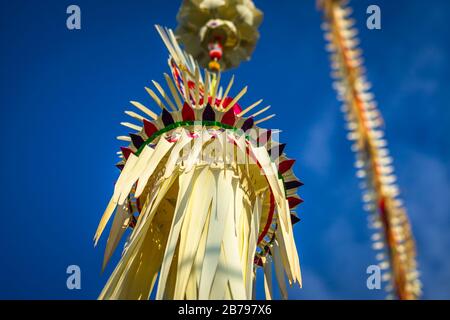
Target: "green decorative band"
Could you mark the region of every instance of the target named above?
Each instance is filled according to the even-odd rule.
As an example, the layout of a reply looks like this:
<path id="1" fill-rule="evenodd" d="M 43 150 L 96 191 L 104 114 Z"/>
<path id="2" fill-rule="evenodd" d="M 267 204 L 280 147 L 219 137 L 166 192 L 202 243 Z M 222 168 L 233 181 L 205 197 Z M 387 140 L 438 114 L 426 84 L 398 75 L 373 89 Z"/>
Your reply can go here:
<path id="1" fill-rule="evenodd" d="M 214 127 L 218 127 L 235 131 L 238 131 L 239 129 L 235 127 L 216 121 L 180 121 L 171 124 L 156 132 L 144 142 L 136 152 L 134 155 L 139 156 L 143 149 L 157 138 L 163 134 L 180 127 L 185 127 L 198 125 L 205 126 Z M 282 174 L 278 172 L 278 178 L 282 180 L 284 185 L 284 178 Z M 247 136 L 245 137 L 248 139 L 251 137 Z M 286 189 L 285 192 L 286 195 Z"/>
<path id="2" fill-rule="evenodd" d="M 236 131 L 238 130 L 238 128 L 228 125 L 222 123 L 217 121 L 180 121 L 171 124 L 160 130 L 156 132 L 143 143 L 134 155 L 139 156 L 145 146 L 149 144 L 157 138 L 163 134 L 180 127 L 185 127 L 199 125 L 204 126 L 219 127 L 224 129 L 228 129 Z"/>

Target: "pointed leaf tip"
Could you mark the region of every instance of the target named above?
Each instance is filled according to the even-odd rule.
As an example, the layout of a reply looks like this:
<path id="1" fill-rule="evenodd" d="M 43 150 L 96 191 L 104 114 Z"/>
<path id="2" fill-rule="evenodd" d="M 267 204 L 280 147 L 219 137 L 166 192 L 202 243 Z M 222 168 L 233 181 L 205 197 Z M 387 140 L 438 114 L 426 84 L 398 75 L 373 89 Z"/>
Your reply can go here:
<path id="1" fill-rule="evenodd" d="M 130 148 L 126 147 L 122 147 L 120 148 L 125 159 L 127 160 L 132 152 L 132 150 Z"/>
<path id="2" fill-rule="evenodd" d="M 244 132 L 245 132 L 253 127 L 254 123 L 254 121 L 253 117 L 249 117 L 251 118 L 246 119 L 243 124 L 241 128 Z"/>
<path id="3" fill-rule="evenodd" d="M 236 119 L 235 113 L 233 109 L 230 109 L 223 115 L 221 121 L 222 123 L 230 126 L 234 126 Z"/>
<path id="4" fill-rule="evenodd" d="M 195 114 L 193 109 L 185 102 L 183 105 L 182 111 L 182 115 L 183 121 L 195 121 Z"/>
<path id="5" fill-rule="evenodd" d="M 172 116 L 168 110 L 164 109 L 162 111 L 162 120 L 165 126 L 167 126 L 174 123 L 173 117 Z"/>
<path id="6" fill-rule="evenodd" d="M 299 222 L 301 221 L 301 219 L 295 215 L 293 214 L 289 215 L 291 216 L 291 221 L 292 225 L 294 225 Z"/>
<path id="7" fill-rule="evenodd" d="M 284 143 L 282 144 L 278 144 L 280 145 L 275 146 L 269 150 L 269 155 L 270 155 L 272 160 L 274 160 L 280 157 L 283 153 L 286 146 L 286 144 Z"/>
<path id="8" fill-rule="evenodd" d="M 303 200 L 303 199 L 295 197 L 288 197 L 289 208 L 291 208 L 291 209 L 297 206 L 304 201 Z"/>
<path id="9" fill-rule="evenodd" d="M 202 119 L 204 121 L 215 121 L 215 115 L 214 111 L 209 103 L 208 103 L 206 107 L 203 112 Z"/>
<path id="10" fill-rule="evenodd" d="M 144 129 L 146 135 L 150 138 L 153 134 L 157 132 L 158 130 L 155 124 L 154 124 L 146 119 L 143 119 Z"/>
<path id="11" fill-rule="evenodd" d="M 284 161 L 279 164 L 279 173 L 283 174 L 287 172 L 288 170 L 292 168 L 292 167 L 295 162 L 295 160 L 293 159 L 289 159 Z"/>
<path id="12" fill-rule="evenodd" d="M 129 136 L 131 137 L 132 143 L 136 149 L 138 149 L 144 144 L 144 140 L 140 135 L 132 133 L 130 133 Z"/>
<path id="13" fill-rule="evenodd" d="M 288 181 L 284 183 L 285 188 L 286 190 L 298 188 L 304 185 L 303 184 L 301 181 L 294 180 L 292 181 Z"/>

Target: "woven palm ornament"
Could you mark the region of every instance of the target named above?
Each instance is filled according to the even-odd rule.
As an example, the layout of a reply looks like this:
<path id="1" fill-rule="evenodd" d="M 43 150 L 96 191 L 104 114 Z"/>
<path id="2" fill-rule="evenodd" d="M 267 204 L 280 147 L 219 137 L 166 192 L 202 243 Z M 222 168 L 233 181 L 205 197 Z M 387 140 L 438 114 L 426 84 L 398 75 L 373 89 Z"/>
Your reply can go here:
<path id="1" fill-rule="evenodd" d="M 130 101 L 136 109 L 125 112 L 131 120 L 122 124 L 133 132 L 117 138 L 128 143 L 119 153 L 121 160 L 117 165 L 121 171 L 111 199 L 98 226 L 94 239 L 96 244 L 110 219 L 112 223 L 106 246 L 103 267 L 105 267 L 127 229 L 132 229 L 119 262 L 100 295 L 99 299 L 148 299 L 153 292 L 156 299 L 253 299 L 255 294 L 256 269 L 261 267 L 264 279 L 266 298 L 273 298 L 272 277 L 276 279 L 282 297 L 287 298 L 286 279 L 289 284 L 301 283 L 300 265 L 293 233 L 293 223 L 300 221 L 293 209 L 303 202 L 296 192 L 302 184 L 295 176 L 292 169 L 294 161 L 284 154 L 285 145 L 273 140 L 274 132 L 260 128 L 260 124 L 272 117 L 263 115 L 270 107 L 259 108 L 260 100 L 244 108 L 240 103 L 247 90 L 247 86 L 233 95 L 234 76 L 225 87 L 221 87 L 221 73 L 214 68 L 202 70 L 194 58 L 182 50 L 175 35 L 171 30 L 158 26 L 157 30 L 170 54 L 168 61 L 170 74 L 164 74 L 166 89 L 159 83 L 153 80 L 153 88 L 145 88 L 159 112 L 154 111 L 140 102 Z M 179 13 L 186 19 L 186 11 L 195 3 L 217 4 L 221 1 L 185 1 Z M 228 13 L 231 7 L 237 10 L 239 3 L 254 5 L 249 1 L 231 1 L 223 12 Z M 235 48 L 239 52 L 249 47 L 241 37 Z M 211 35 L 222 34 L 222 26 L 206 32 Z M 228 61 L 239 61 L 230 53 Z M 239 31 L 242 25 L 233 24 Z"/>

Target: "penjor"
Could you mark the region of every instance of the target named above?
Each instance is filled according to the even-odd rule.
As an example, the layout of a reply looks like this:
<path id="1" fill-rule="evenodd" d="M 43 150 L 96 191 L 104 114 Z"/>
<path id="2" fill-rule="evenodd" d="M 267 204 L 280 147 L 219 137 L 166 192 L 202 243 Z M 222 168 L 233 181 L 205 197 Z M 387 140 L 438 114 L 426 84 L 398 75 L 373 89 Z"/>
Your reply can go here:
<path id="1" fill-rule="evenodd" d="M 287 299 L 286 277 L 290 285 L 301 282 L 300 266 L 292 228 L 299 219 L 293 209 L 303 201 L 296 194 L 302 184 L 292 172 L 294 161 L 284 154 L 284 145 L 273 139 L 277 132 L 261 129 L 259 125 L 274 116 L 263 116 L 269 107 L 259 108 L 260 100 L 244 108 L 240 102 L 247 90 L 247 86 L 233 95 L 234 76 L 225 87 L 221 87 L 221 71 L 238 65 L 240 61 L 249 59 L 259 36 L 257 29 L 262 20 L 262 14 L 249 0 L 233 1 L 184 1 L 178 16 L 179 26 L 176 37 L 171 30 L 157 26 L 157 30 L 169 52 L 170 75 L 164 74 L 167 89 L 153 80 L 154 89 L 145 88 L 160 112 L 155 112 L 137 101 L 130 101 L 137 110 L 125 112 L 132 120 L 121 124 L 132 130 L 131 134 L 117 138 L 130 143 L 119 152 L 121 160 L 117 165 L 121 172 L 115 185 L 113 195 L 102 217 L 94 238 L 96 245 L 110 218 L 113 220 L 106 246 L 103 267 L 105 267 L 127 228 L 132 229 L 121 258 L 100 295 L 99 299 L 148 299 L 153 291 L 156 299 L 253 299 L 255 294 L 256 268 L 263 268 L 265 291 L 267 299 L 272 299 L 272 265 L 282 297 Z M 176 39 L 181 39 L 192 56 L 182 50 Z M 200 69 L 200 64 L 208 69 Z"/>

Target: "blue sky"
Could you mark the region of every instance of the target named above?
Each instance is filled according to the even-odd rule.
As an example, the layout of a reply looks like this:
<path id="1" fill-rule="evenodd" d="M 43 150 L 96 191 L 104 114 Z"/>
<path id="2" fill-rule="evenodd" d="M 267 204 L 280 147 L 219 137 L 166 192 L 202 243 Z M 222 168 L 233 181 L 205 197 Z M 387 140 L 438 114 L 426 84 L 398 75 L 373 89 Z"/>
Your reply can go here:
<path id="1" fill-rule="evenodd" d="M 38 1 L 0 1 L 0 103 L 2 124 L 0 134 L 3 150 L 0 169 L 2 216 L 1 233 L 0 298 L 63 299 L 95 299 L 113 268 L 100 275 L 104 241 L 94 250 L 92 239 L 98 221 L 110 196 L 118 172 L 114 165 L 119 144 L 114 137 L 126 132 L 119 126 L 129 100 L 149 101 L 143 88 L 153 79 L 159 81 L 166 70 L 167 53 L 152 25 L 156 23 L 175 28 L 179 1 L 120 1 L 116 0 Z M 347 141 L 340 106 L 331 87 L 328 60 L 320 27 L 321 20 L 313 1 L 261 1 L 256 4 L 265 12 L 260 41 L 251 61 L 224 76 L 236 75 L 236 86 L 249 84 L 249 92 L 243 101 L 246 105 L 262 97 L 278 114 L 266 125 L 283 130 L 280 138 L 286 142 L 289 156 L 297 159 L 296 173 L 306 183 L 300 192 L 305 201 L 298 213 L 302 219 L 295 229 L 304 280 L 304 289 L 292 288 L 289 293 L 291 299 L 379 299 L 385 297 L 382 291 L 369 291 L 366 287 L 366 267 L 376 262 L 370 245 L 370 236 L 353 167 L 354 156 Z M 450 299 L 450 162 L 449 143 L 450 119 L 448 102 L 450 98 L 449 31 L 446 14 L 450 11 L 449 1 L 364 0 L 351 1 L 358 24 L 369 77 L 386 123 L 386 131 L 400 186 L 413 226 L 417 242 L 425 298 Z M 382 11 L 382 29 L 373 31 L 365 29 L 366 9 L 369 4 L 378 4 Z M 82 29 L 77 31 L 66 30 L 66 7 L 71 4 L 80 5 L 82 13 Z M 82 289 L 71 291 L 66 288 L 66 267 L 72 264 L 80 265 L 82 275 Z"/>

